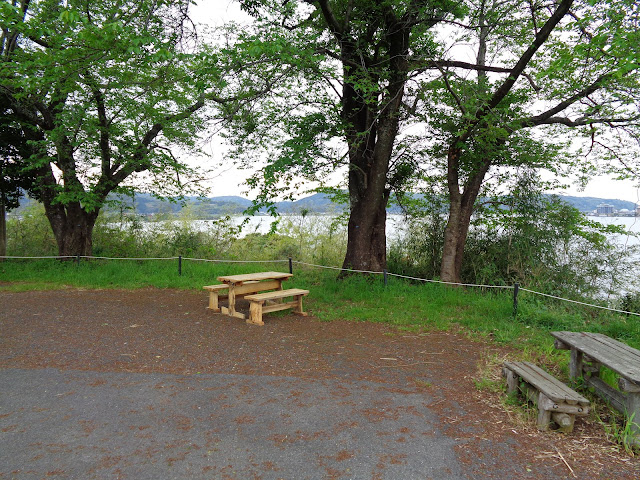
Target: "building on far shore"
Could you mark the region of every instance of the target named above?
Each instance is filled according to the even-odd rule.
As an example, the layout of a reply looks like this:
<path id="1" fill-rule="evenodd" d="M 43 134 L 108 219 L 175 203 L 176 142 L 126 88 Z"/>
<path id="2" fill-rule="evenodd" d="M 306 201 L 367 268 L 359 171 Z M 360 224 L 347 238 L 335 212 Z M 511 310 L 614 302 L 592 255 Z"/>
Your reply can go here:
<path id="1" fill-rule="evenodd" d="M 613 205 L 604 203 L 602 203 L 596 206 L 596 214 L 600 216 L 608 216 L 613 215 L 617 212 L 616 211 Z"/>

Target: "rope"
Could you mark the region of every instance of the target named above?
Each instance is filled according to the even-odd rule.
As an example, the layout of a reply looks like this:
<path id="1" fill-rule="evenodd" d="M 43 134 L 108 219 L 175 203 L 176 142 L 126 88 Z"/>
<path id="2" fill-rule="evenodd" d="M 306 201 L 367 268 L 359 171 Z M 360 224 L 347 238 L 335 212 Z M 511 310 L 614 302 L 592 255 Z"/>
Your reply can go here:
<path id="1" fill-rule="evenodd" d="M 538 292 L 521 287 L 520 290 L 539 295 L 555 299 L 573 303 L 600 309 L 607 310 L 620 313 L 623 313 L 631 315 L 640 316 L 640 313 L 636 313 L 612 308 L 583 302 L 564 298 Z"/>
<path id="2" fill-rule="evenodd" d="M 475 284 L 463 283 L 449 282 L 429 279 L 425 279 L 407 276 L 398 274 L 388 273 L 389 276 L 393 276 L 402 278 L 421 281 L 433 283 L 451 285 L 476 287 L 487 288 L 510 289 L 514 289 L 514 286 L 504 285 L 489 285 Z"/>
<path id="3" fill-rule="evenodd" d="M 486 288 L 509 289 L 513 290 L 515 286 L 505 285 L 489 285 L 462 283 L 440 281 L 420 278 L 390 273 L 388 271 L 386 275 L 407 279 L 432 283 L 441 284 L 461 286 Z M 597 305 L 568 299 L 538 292 L 521 287 L 520 290 L 547 297 L 582 305 L 631 315 L 640 316 L 640 313 L 636 313 Z M 353 272 L 375 274 L 382 274 L 385 272 L 380 272 L 360 270 L 356 270 L 338 267 L 327 266 L 319 265 L 296 261 L 291 262 L 293 263 L 320 268 Z"/>
<path id="4" fill-rule="evenodd" d="M 277 263 L 288 262 L 288 260 L 224 260 L 206 259 L 202 259 L 186 257 L 182 257 L 183 260 L 200 261 L 206 262 L 221 263 Z"/>
<path id="5" fill-rule="evenodd" d="M 5 259 L 53 259 L 72 258 L 76 258 L 76 256 L 42 256 L 34 257 L 28 256 L 30 257 L 24 256 L 0 256 L 0 258 Z"/>
<path id="6" fill-rule="evenodd" d="M 180 257 L 146 257 L 142 258 L 128 257 L 112 257 L 90 256 L 80 256 L 79 258 L 91 259 L 114 260 L 132 260 L 136 261 L 147 260 L 174 260 Z M 71 257 L 74 258 L 76 257 Z"/>
<path id="7" fill-rule="evenodd" d="M 292 261 L 292 263 L 320 268 L 352 272 L 359 273 L 380 274 L 385 273 L 380 271 L 375 271 L 357 270 L 346 268 L 340 267 L 326 266 L 313 264 L 297 261 Z"/>

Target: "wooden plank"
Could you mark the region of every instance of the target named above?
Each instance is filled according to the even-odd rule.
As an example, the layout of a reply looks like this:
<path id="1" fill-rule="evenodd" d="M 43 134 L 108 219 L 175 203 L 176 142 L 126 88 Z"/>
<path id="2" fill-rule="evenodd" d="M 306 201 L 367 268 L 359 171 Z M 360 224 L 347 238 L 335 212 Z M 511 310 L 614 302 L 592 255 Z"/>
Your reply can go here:
<path id="1" fill-rule="evenodd" d="M 238 318 L 242 319 L 246 319 L 246 315 L 240 312 L 234 311 L 232 313 L 228 307 L 221 306 L 221 312 L 224 314 Z"/>
<path id="2" fill-rule="evenodd" d="M 602 364 L 613 370 L 625 378 L 636 384 L 640 384 L 640 351 L 606 336 L 601 334 L 597 334 L 586 332 L 552 332 L 551 334 L 563 343 L 572 347 L 582 352 L 597 362 Z"/>
<path id="3" fill-rule="evenodd" d="M 262 307 L 261 303 L 255 302 L 251 302 L 250 307 L 250 313 L 249 317 L 246 321 L 251 324 L 258 325 L 264 325 L 262 318 Z"/>
<path id="4" fill-rule="evenodd" d="M 585 378 L 585 382 L 589 385 L 593 387 L 598 395 L 606 400 L 617 410 L 622 413 L 625 413 L 626 409 L 626 404 L 624 394 L 616 390 L 601 379 L 596 377 Z"/>
<path id="5" fill-rule="evenodd" d="M 581 350 L 587 355 L 597 360 L 599 359 L 592 354 L 599 353 L 602 355 L 609 355 L 615 362 L 618 357 L 624 361 L 628 361 L 634 364 L 640 364 L 640 350 L 635 349 L 621 342 L 601 334 L 586 332 L 552 332 L 551 334 L 563 342 Z"/>
<path id="6" fill-rule="evenodd" d="M 297 301 L 291 301 L 293 302 L 289 302 L 276 304 L 264 306 L 262 308 L 262 313 L 266 313 L 278 311 L 296 307 L 297 305 Z"/>
<path id="7" fill-rule="evenodd" d="M 570 405 L 569 404 L 556 402 L 547 397 L 542 404 L 538 405 L 542 408 L 552 411 L 576 415 L 584 415 L 588 414 L 590 410 L 590 406 L 578 404 Z"/>
<path id="8" fill-rule="evenodd" d="M 246 283 L 232 287 L 236 296 L 250 294 L 258 292 L 280 288 L 281 284 L 281 280 L 270 280 L 259 282 L 254 282 Z"/>
<path id="9" fill-rule="evenodd" d="M 555 402 L 573 404 L 579 403 L 582 405 L 589 405 L 590 402 L 584 397 L 576 392 L 566 385 L 535 365 L 529 362 L 505 362 L 505 367 L 513 371 L 525 381 L 533 386 L 537 390 L 544 393 Z"/>
<path id="10" fill-rule="evenodd" d="M 618 378 L 618 387 L 621 391 L 625 392 L 636 393 L 640 393 L 640 385 L 639 385 L 628 380 L 624 378 Z"/>
<path id="11" fill-rule="evenodd" d="M 505 365 L 510 364 L 512 369 L 526 381 L 534 386 L 538 390 L 544 391 L 549 396 L 556 401 L 565 401 L 573 403 L 579 403 L 588 404 L 588 400 L 546 372 L 530 362 L 505 362 Z"/>
<path id="12" fill-rule="evenodd" d="M 212 285 L 204 286 L 203 289 L 205 289 L 209 291 L 214 291 L 225 290 L 229 288 L 229 285 L 227 284 L 215 284 L 217 285 Z"/>
<path id="13" fill-rule="evenodd" d="M 310 291 L 301 289 L 290 289 L 284 290 L 263 293 L 252 295 L 247 295 L 244 299 L 251 301 L 259 301 L 274 300 L 293 296 L 308 295 Z"/>
<path id="14" fill-rule="evenodd" d="M 218 281 L 228 283 L 234 283 L 241 284 L 250 281 L 263 281 L 273 279 L 285 280 L 293 276 L 293 274 L 280 272 L 256 272 L 258 273 L 243 274 L 237 275 L 223 276 L 217 277 Z"/>

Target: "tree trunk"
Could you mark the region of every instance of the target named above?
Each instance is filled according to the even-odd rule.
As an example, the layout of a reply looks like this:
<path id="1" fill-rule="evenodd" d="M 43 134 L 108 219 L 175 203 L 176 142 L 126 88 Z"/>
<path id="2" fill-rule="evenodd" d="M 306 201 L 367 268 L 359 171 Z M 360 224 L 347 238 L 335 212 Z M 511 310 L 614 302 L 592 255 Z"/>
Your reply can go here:
<path id="1" fill-rule="evenodd" d="M 6 208 L 3 200 L 0 194 L 0 257 L 6 256 L 7 250 L 7 241 L 6 218 Z M 5 259 L 0 258 L 0 263 Z"/>
<path id="2" fill-rule="evenodd" d="M 468 234 L 473 207 L 473 202 L 470 206 L 463 201 L 463 196 L 459 195 L 456 199 L 451 199 L 449 211 L 449 219 L 445 229 L 443 250 L 441 268 L 441 280 L 447 282 L 462 283 L 461 274 L 464 252 L 464 248 Z"/>
<path id="3" fill-rule="evenodd" d="M 81 206 L 79 202 L 71 202 L 63 206 L 59 204 L 51 204 L 45 201 L 45 212 L 50 224 L 57 242 L 59 256 L 92 256 L 92 235 L 98 211 L 94 211 L 90 213 L 86 212 Z"/>
<path id="4" fill-rule="evenodd" d="M 388 197 L 388 193 L 386 197 L 375 203 L 368 202 L 363 199 L 352 205 L 349 219 L 347 249 L 342 268 L 379 272 L 386 269 L 386 208 Z M 349 273 L 342 271 L 341 276 Z"/>
<path id="5" fill-rule="evenodd" d="M 371 130 L 368 142 L 362 143 L 359 139 L 353 142 L 350 151 L 351 168 L 349 176 L 350 215 L 348 229 L 347 250 L 342 268 L 359 270 L 380 272 L 386 269 L 386 209 L 390 194 L 387 182 L 390 161 L 398 129 L 397 111 L 400 103 L 390 102 L 389 109 L 382 112 L 376 128 Z M 403 87 L 399 87 L 397 98 L 402 98 Z M 348 272 L 343 271 L 340 276 L 345 276 Z"/>
<path id="6" fill-rule="evenodd" d="M 443 250 L 440 276 L 442 281 L 462 284 L 461 273 L 464 255 L 464 249 L 469 230 L 471 218 L 474 209 L 474 205 L 487 172 L 491 164 L 490 159 L 485 159 L 465 183 L 461 193 L 460 189 L 458 172 L 461 149 L 452 147 L 448 153 L 448 183 L 450 204 L 449 209 L 449 218 L 445 229 Z"/>

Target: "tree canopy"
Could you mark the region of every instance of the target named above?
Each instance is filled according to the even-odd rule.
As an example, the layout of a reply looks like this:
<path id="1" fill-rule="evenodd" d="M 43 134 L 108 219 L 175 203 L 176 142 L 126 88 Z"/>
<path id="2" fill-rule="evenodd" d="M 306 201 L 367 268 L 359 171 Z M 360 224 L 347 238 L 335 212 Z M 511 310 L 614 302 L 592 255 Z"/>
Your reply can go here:
<path id="1" fill-rule="evenodd" d="M 282 191 L 296 176 L 317 180 L 344 167 L 350 205 L 349 242 L 344 266 L 369 270 L 385 268 L 384 210 L 392 193 L 406 190 L 427 180 L 439 182 L 439 190 L 449 197 L 450 211 L 440 278 L 458 282 L 466 235 L 480 192 L 504 187 L 504 181 L 516 180 L 519 165 L 553 171 L 591 172 L 598 165 L 592 159 L 607 160 L 620 170 L 638 136 L 638 6 L 631 0 L 566 0 L 551 2 L 512 0 L 473 0 L 453 3 L 404 1 L 368 2 L 330 0 L 273 2 L 264 1 L 239 2 L 255 17 L 259 30 L 285 39 L 298 48 L 296 80 L 281 85 L 280 97 L 253 111 L 250 130 L 242 123 L 232 136 L 242 143 L 242 155 L 250 146 L 266 164 L 253 181 L 263 188 L 263 195 Z"/>
<path id="2" fill-rule="evenodd" d="M 242 45 L 236 46 L 232 54 L 203 44 L 197 36 L 189 15 L 190 1 L 140 0 L 133 1 L 107 0 L 86 3 L 82 0 L 0 2 L 0 22 L 3 32 L 0 44 L 0 92 L 15 123 L 20 126 L 33 151 L 28 160 L 30 172 L 38 178 L 33 194 L 44 203 L 46 214 L 55 234 L 61 255 L 91 254 L 91 230 L 99 210 L 110 192 L 124 189 L 134 178 L 138 189 L 145 181 L 152 189 L 180 187 L 191 170 L 176 154 L 176 148 L 193 149 L 210 119 L 232 114 L 236 105 L 266 89 L 277 72 L 277 62 L 251 69 L 260 62 L 260 55 L 247 54 L 249 60 L 238 62 Z M 215 113 L 205 108 L 209 103 L 220 105 L 222 110 Z"/>

